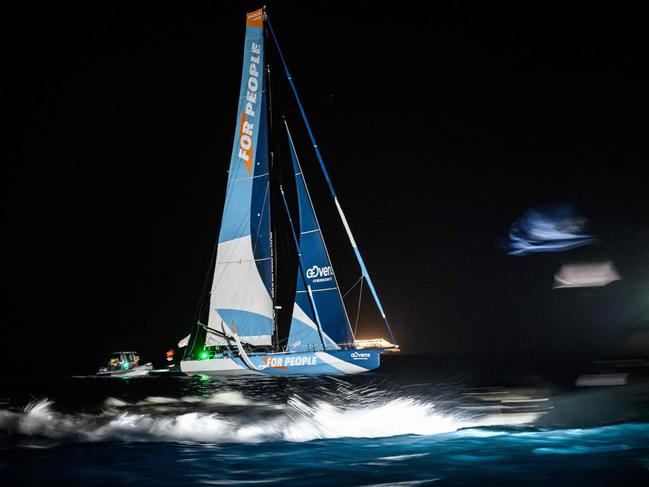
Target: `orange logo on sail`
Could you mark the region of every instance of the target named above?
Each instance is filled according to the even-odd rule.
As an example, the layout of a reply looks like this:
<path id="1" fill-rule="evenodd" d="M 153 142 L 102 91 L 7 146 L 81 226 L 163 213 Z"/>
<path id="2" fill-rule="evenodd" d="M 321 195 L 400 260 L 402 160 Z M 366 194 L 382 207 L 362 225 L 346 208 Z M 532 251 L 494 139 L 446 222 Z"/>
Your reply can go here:
<path id="1" fill-rule="evenodd" d="M 250 176 L 252 176 L 252 159 L 251 155 L 252 141 L 252 134 L 253 124 L 248 122 L 246 117 L 246 113 L 243 111 L 241 118 L 239 130 L 239 143 L 240 147 L 239 152 L 239 157 L 243 162 Z"/>

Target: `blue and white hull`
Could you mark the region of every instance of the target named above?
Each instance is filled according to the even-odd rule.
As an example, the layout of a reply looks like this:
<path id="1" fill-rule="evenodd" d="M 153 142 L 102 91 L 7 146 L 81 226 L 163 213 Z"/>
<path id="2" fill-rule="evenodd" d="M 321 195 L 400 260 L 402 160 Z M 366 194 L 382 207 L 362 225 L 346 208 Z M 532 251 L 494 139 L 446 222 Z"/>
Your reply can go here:
<path id="1" fill-rule="evenodd" d="M 214 376 L 229 375 L 245 375 L 249 374 L 264 375 L 341 375 L 362 373 L 379 368 L 381 350 L 367 349 L 362 350 L 338 350 L 315 352 L 297 352 L 261 354 L 252 353 L 247 355 L 248 365 L 241 356 L 237 356 L 199 360 L 185 360 L 180 363 L 181 371 L 189 376 L 202 374 Z"/>

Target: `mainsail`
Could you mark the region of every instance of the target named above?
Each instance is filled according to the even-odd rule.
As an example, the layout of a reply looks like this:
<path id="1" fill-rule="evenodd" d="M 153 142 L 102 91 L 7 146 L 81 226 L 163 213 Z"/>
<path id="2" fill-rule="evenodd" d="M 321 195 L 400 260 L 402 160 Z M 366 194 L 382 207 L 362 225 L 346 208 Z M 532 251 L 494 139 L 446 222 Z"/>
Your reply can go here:
<path id="1" fill-rule="evenodd" d="M 295 301 L 288 341 L 288 349 L 298 351 L 320 349 L 324 343 L 325 349 L 338 349 L 340 344 L 353 344 L 354 339 L 330 259 L 323 238 L 320 226 L 317 219 L 290 133 L 287 128 L 291 157 L 294 169 L 299 211 L 299 248 L 300 268 L 298 272 Z"/>
<path id="2" fill-rule="evenodd" d="M 268 145 L 266 117 L 266 98 L 264 90 L 264 62 L 263 9 L 247 14 L 243 64 L 236 128 L 229 170 L 228 180 L 211 292 L 206 346 L 221 345 L 226 342 L 210 330 L 232 335 L 231 326 L 233 322 L 241 342 L 259 346 L 271 345 L 273 330 L 272 277 Z"/>

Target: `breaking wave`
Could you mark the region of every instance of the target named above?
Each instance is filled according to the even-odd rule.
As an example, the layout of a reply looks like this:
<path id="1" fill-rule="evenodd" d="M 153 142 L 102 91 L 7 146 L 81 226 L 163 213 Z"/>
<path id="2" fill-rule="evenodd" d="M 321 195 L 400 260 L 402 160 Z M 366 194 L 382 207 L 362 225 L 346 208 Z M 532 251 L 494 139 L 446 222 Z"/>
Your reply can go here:
<path id="1" fill-rule="evenodd" d="M 52 400 L 44 399 L 31 402 L 21 411 L 0 410 L 0 427 L 11 436 L 26 436 L 60 440 L 88 442 L 111 441 L 166 441 L 210 443 L 279 441 L 302 442 L 319 439 L 350 438 L 374 438 L 404 435 L 430 435 L 452 432 L 467 425 L 458 415 L 439 413 L 431 403 L 411 398 L 398 398 L 356 407 L 335 405 L 325 400 L 315 401 L 311 404 L 297 396 L 290 397 L 286 404 L 270 406 L 249 414 L 225 414 L 213 411 L 215 405 L 253 407 L 244 396 L 236 392 L 221 392 L 207 398 L 189 397 L 178 398 L 152 397 L 133 403 L 114 398 L 105 399 L 101 412 L 94 414 L 70 414 L 57 411 Z M 213 410 L 184 412 L 181 408 L 198 404 Z"/>

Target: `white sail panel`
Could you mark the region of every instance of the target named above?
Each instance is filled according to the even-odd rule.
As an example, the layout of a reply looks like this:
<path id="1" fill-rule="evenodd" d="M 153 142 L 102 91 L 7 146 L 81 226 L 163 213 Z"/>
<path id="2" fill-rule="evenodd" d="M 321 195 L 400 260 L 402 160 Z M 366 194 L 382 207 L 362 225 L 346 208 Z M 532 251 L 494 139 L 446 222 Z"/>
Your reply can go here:
<path id="1" fill-rule="evenodd" d="M 326 333 L 322 332 L 322 340 L 317 325 L 304 311 L 296 301 L 294 305 L 291 324 L 291 329 L 289 338 L 288 349 L 296 351 L 310 350 L 322 348 L 322 341 L 323 339 L 327 350 L 335 350 L 340 348 L 337 343 L 330 338 Z"/>
<path id="2" fill-rule="evenodd" d="M 233 322 L 242 341 L 254 345 L 271 345 L 273 321 L 272 300 L 257 268 L 250 235 L 220 243 L 217 250 L 217 257 L 210 299 L 209 328 L 221 333 L 224 325 L 228 335 Z M 223 339 L 213 336 L 208 338 L 216 344 L 224 344 Z"/>

